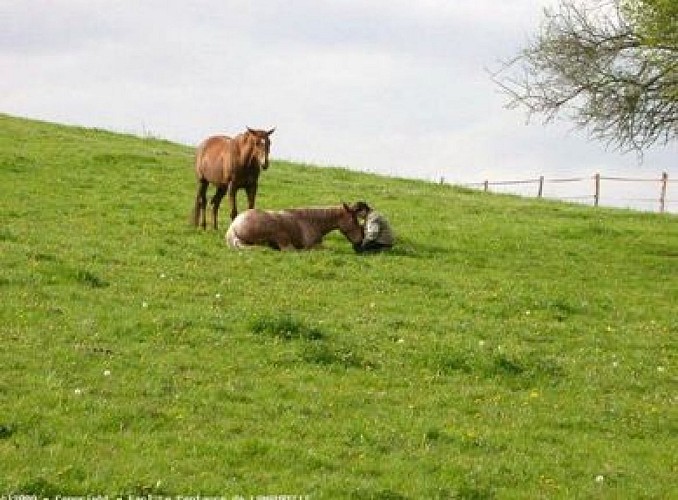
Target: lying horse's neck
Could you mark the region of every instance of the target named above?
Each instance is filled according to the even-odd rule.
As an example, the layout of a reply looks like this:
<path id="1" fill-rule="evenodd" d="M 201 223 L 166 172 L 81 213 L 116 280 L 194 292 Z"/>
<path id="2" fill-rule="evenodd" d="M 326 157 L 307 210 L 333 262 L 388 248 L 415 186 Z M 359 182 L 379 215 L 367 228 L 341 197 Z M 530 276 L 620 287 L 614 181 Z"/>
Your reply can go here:
<path id="1" fill-rule="evenodd" d="M 343 215 L 343 208 L 339 207 L 330 207 L 326 208 L 315 208 L 297 209 L 287 210 L 291 213 L 298 219 L 305 221 L 317 232 L 317 237 L 321 238 L 333 230 L 338 229 L 340 219 Z"/>

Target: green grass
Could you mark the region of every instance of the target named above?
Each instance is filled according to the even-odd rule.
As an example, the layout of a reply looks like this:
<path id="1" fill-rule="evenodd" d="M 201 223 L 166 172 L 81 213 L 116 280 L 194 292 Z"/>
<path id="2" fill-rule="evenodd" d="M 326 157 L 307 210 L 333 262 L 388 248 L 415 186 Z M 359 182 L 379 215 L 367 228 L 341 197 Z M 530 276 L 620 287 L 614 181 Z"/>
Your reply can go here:
<path id="1" fill-rule="evenodd" d="M 258 206 L 268 208 L 329 204 L 366 199 L 388 216 L 400 240 L 391 254 L 358 257 L 340 234 L 329 235 L 324 250 L 285 254 L 264 248 L 238 253 L 224 246 L 223 232 L 196 230 L 188 224 L 195 189 L 190 148 L 166 142 L 0 116 L 0 495 L 14 493 L 43 495 L 309 495 L 313 498 L 668 498 L 675 494 L 678 448 L 676 400 L 676 340 L 678 333 L 678 219 L 674 216 L 605 209 L 487 194 L 448 186 L 275 161 L 260 179 Z"/>

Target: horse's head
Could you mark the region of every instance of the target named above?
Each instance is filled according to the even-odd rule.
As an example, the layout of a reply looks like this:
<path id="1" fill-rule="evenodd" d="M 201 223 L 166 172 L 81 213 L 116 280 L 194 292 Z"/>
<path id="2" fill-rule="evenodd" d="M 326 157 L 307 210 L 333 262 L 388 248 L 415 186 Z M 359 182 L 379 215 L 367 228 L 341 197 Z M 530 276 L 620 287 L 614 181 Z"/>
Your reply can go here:
<path id="1" fill-rule="evenodd" d="M 356 207 L 351 207 L 345 203 L 343 203 L 343 212 L 339 220 L 338 226 L 341 233 L 353 244 L 358 244 L 362 242 L 364 235 L 363 228 L 358 219 L 359 211 Z"/>
<path id="2" fill-rule="evenodd" d="M 257 130 L 247 127 L 246 137 L 248 145 L 251 149 L 250 157 L 264 170 L 268 169 L 269 163 L 270 135 L 276 130 L 274 128 L 268 131 L 262 130 Z"/>
<path id="3" fill-rule="evenodd" d="M 366 202 L 362 201 L 358 201 L 356 204 L 354 204 L 352 208 L 356 213 L 359 219 L 365 219 L 369 213 L 372 209 L 371 208 Z"/>

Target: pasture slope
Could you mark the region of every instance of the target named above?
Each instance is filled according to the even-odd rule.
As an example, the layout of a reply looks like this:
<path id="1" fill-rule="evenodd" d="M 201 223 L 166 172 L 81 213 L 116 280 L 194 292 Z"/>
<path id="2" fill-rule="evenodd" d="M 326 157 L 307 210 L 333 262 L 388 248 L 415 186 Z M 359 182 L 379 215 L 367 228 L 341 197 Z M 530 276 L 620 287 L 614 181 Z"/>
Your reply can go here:
<path id="1" fill-rule="evenodd" d="M 42 498 L 69 495 L 206 496 L 307 495 L 311 498 L 657 498 L 675 498 L 678 473 L 676 366 L 678 323 L 678 220 L 675 216 L 606 209 L 483 193 L 429 183 L 275 161 L 261 177 L 258 205 L 269 208 L 326 204 L 367 199 L 388 215 L 401 240 L 398 248 L 388 255 L 357 256 L 339 234 L 330 235 L 323 251 L 280 253 L 265 249 L 237 253 L 225 247 L 222 232 L 196 230 L 188 224 L 195 191 L 191 148 L 162 141 L 0 116 L 0 341 L 0 494 L 35 494 Z"/>

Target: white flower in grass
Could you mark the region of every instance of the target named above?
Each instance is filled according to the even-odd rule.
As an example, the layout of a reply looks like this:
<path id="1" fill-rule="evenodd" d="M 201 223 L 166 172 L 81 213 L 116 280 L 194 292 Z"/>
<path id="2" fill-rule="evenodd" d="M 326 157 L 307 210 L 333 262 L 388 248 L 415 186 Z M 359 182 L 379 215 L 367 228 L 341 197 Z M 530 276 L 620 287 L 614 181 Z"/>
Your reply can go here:
<path id="1" fill-rule="evenodd" d="M 159 279 L 163 279 L 167 276 L 166 275 L 165 273 L 160 273 L 159 277 L 161 278 Z"/>
<path id="2" fill-rule="evenodd" d="M 74 391 L 74 394 L 77 395 L 81 395 L 82 393 L 82 389 L 78 388 L 77 387 Z"/>
<path id="3" fill-rule="evenodd" d="M 216 299 L 220 299 L 221 298 L 221 294 L 220 293 L 216 293 L 215 296 Z"/>
<path id="4" fill-rule="evenodd" d="M 107 377 L 111 376 L 111 371 L 107 369 L 105 370 L 104 370 L 103 374 L 106 378 Z"/>
<path id="5" fill-rule="evenodd" d="M 148 308 L 148 302 L 144 301 L 142 303 L 142 308 Z"/>
<path id="6" fill-rule="evenodd" d="M 605 479 L 603 475 L 598 475 L 595 477 L 595 481 L 598 483 L 603 483 Z"/>

